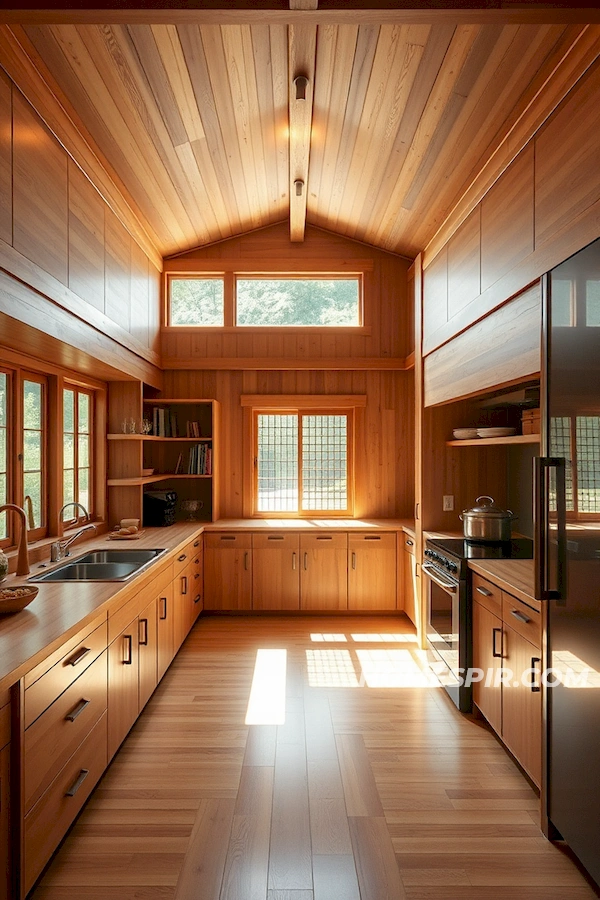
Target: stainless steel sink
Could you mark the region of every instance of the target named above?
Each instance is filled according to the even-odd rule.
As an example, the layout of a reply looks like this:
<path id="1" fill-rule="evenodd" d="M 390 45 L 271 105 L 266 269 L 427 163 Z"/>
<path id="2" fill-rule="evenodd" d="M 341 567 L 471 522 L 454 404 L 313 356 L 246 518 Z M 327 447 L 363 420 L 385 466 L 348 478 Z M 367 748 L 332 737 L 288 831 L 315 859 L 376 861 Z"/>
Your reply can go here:
<path id="1" fill-rule="evenodd" d="M 30 582 L 111 581 L 125 581 L 151 564 L 156 558 L 164 553 L 165 549 L 118 549 L 92 551 L 73 560 L 68 560 L 53 570 L 30 578 Z"/>

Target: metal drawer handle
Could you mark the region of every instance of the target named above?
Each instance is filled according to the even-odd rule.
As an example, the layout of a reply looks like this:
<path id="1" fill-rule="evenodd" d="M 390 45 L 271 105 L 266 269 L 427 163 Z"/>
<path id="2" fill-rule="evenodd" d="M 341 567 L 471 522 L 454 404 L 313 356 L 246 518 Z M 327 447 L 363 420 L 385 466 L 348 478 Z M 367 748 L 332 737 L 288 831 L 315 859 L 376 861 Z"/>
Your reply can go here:
<path id="1" fill-rule="evenodd" d="M 89 774 L 89 769 L 81 769 L 79 774 L 72 786 L 66 792 L 65 796 L 70 797 L 74 797 L 77 792 Z"/>
<path id="2" fill-rule="evenodd" d="M 248 571 L 249 554 L 247 550 L 244 554 L 244 569 Z"/>
<path id="3" fill-rule="evenodd" d="M 481 587 L 477 587 L 476 590 L 477 592 L 486 597 L 493 596 L 492 592 L 491 592 L 486 589 Z"/>
<path id="4" fill-rule="evenodd" d="M 200 545 L 200 541 L 199 540 L 195 542 L 194 543 L 194 548 L 198 548 Z"/>
<path id="5" fill-rule="evenodd" d="M 65 716 L 65 721 L 74 722 L 78 717 L 87 707 L 90 704 L 91 700 L 87 699 L 82 699 L 73 709 L 72 711 Z"/>
<path id="6" fill-rule="evenodd" d="M 199 578 L 200 578 L 200 574 L 198 573 L 197 572 L 194 576 L 194 578 L 195 580 Z"/>
<path id="7" fill-rule="evenodd" d="M 509 613 L 516 619 L 524 624 L 528 624 L 532 620 L 521 612 L 512 608 Z"/>
<path id="8" fill-rule="evenodd" d="M 133 660 L 132 645 L 132 635 L 124 635 L 124 651 L 123 664 L 128 665 L 132 665 Z"/>
<path id="9" fill-rule="evenodd" d="M 182 554 L 178 557 L 178 561 L 181 562 L 187 559 L 187 555 L 186 554 Z"/>
<path id="10" fill-rule="evenodd" d="M 503 642 L 503 628 L 493 628 L 492 631 L 493 636 L 492 647 L 492 653 L 493 657 L 498 658 L 503 658 L 503 650 L 502 646 Z M 497 651 L 496 646 L 496 635 L 499 633 L 501 637 L 501 648 L 500 652 Z"/>
<path id="11" fill-rule="evenodd" d="M 187 576 L 182 576 L 181 579 L 181 591 L 182 595 L 186 595 L 188 591 L 188 580 Z"/>
<path id="12" fill-rule="evenodd" d="M 139 620 L 138 625 L 138 643 L 145 646 L 148 645 L 148 618 L 144 618 Z M 143 632 L 140 632 L 140 628 L 143 624 Z M 142 638 L 142 633 L 144 634 Z"/>
<path id="13" fill-rule="evenodd" d="M 160 605 L 160 611 L 159 616 L 160 620 L 167 620 L 167 597 L 159 597 Z"/>
<path id="14" fill-rule="evenodd" d="M 355 570 L 356 568 L 356 552 L 354 551 L 353 550 L 351 559 L 352 569 Z"/>
<path id="15" fill-rule="evenodd" d="M 333 539 L 332 536 L 317 536 L 316 540 L 319 541 L 330 541 Z"/>
<path id="16" fill-rule="evenodd" d="M 220 538 L 221 541 L 234 541 L 236 540 L 236 536 L 234 535 L 221 535 Z"/>
<path id="17" fill-rule="evenodd" d="M 201 595 L 199 593 L 194 599 L 194 604 L 195 604 L 199 603 L 201 599 Z"/>
<path id="18" fill-rule="evenodd" d="M 292 569 L 295 570 L 296 570 L 296 552 L 293 552 L 292 555 Z"/>
<path id="19" fill-rule="evenodd" d="M 306 552 L 304 552 L 304 558 L 303 562 L 304 570 L 307 570 L 308 568 L 308 553 Z"/>
<path id="20" fill-rule="evenodd" d="M 381 540 L 381 537 L 377 535 L 366 535 L 364 538 L 365 541 L 377 541 Z"/>
<path id="21" fill-rule="evenodd" d="M 80 662 L 91 652 L 91 648 L 81 647 L 75 652 L 73 656 L 68 659 L 65 664 L 76 666 Z"/>
<path id="22" fill-rule="evenodd" d="M 531 691 L 535 693 L 537 692 L 541 692 L 541 686 L 536 683 L 536 679 L 535 675 L 536 669 L 536 663 L 541 665 L 541 658 L 532 657 L 531 661 L 532 679 L 531 687 Z"/>
<path id="23" fill-rule="evenodd" d="M 269 541 L 280 541 L 284 540 L 284 536 L 280 535 L 282 536 L 274 535 L 276 536 L 268 536 L 267 539 Z"/>
<path id="24" fill-rule="evenodd" d="M 408 539 L 405 541 L 405 545 L 408 546 L 413 546 L 414 544 L 414 542 L 412 540 Z"/>

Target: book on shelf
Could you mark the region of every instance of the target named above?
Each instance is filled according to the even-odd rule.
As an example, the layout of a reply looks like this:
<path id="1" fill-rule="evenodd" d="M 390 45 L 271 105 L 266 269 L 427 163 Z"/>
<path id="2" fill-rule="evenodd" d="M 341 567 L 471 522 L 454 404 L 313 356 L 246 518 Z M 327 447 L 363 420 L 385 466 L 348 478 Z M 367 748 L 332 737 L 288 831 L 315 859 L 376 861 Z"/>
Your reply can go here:
<path id="1" fill-rule="evenodd" d="M 183 455 L 180 451 L 178 458 L 174 474 L 182 474 L 183 472 Z"/>
<path id="2" fill-rule="evenodd" d="M 186 424 L 186 436 L 193 438 L 200 438 L 201 436 L 199 423 L 196 421 L 188 421 Z"/>
<path id="3" fill-rule="evenodd" d="M 161 437 L 171 437 L 176 438 L 179 436 L 178 431 L 177 419 L 175 410 L 163 407 L 155 407 L 153 411 L 152 430 L 153 435 Z"/>
<path id="4" fill-rule="evenodd" d="M 212 475 L 212 449 L 206 444 L 198 444 L 190 448 L 188 462 L 188 470 L 187 474 L 194 475 Z"/>

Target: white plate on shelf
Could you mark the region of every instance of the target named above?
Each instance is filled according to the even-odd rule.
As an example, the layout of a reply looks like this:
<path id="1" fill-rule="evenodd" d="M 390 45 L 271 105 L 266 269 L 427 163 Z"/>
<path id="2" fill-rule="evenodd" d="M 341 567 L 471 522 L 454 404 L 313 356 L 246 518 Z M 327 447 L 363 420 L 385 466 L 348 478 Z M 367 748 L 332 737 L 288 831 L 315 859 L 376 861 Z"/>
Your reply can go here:
<path id="1" fill-rule="evenodd" d="M 486 427 L 477 429 L 477 435 L 481 438 L 504 437 L 516 435 L 517 431 L 516 428 L 510 427 Z"/>
<path id="2" fill-rule="evenodd" d="M 453 430 L 453 435 L 455 439 L 460 440 L 470 439 L 474 439 L 478 436 L 477 432 L 477 428 L 473 427 L 467 427 L 463 428 L 458 428 Z"/>

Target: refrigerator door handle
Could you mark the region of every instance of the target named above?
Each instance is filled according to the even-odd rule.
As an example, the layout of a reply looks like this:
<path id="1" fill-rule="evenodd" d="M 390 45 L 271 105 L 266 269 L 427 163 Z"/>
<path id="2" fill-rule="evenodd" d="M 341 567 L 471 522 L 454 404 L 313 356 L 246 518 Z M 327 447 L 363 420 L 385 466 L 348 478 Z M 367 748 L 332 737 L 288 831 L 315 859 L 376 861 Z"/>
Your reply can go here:
<path id="1" fill-rule="evenodd" d="M 536 457 L 534 461 L 534 504 L 535 527 L 534 537 L 535 541 L 534 592 L 537 600 L 566 600 L 567 546 L 566 521 L 566 458 Z M 556 532 L 557 543 L 555 587 L 550 588 L 549 557 L 549 549 L 550 527 L 548 485 L 549 474 L 552 469 L 556 472 Z"/>

